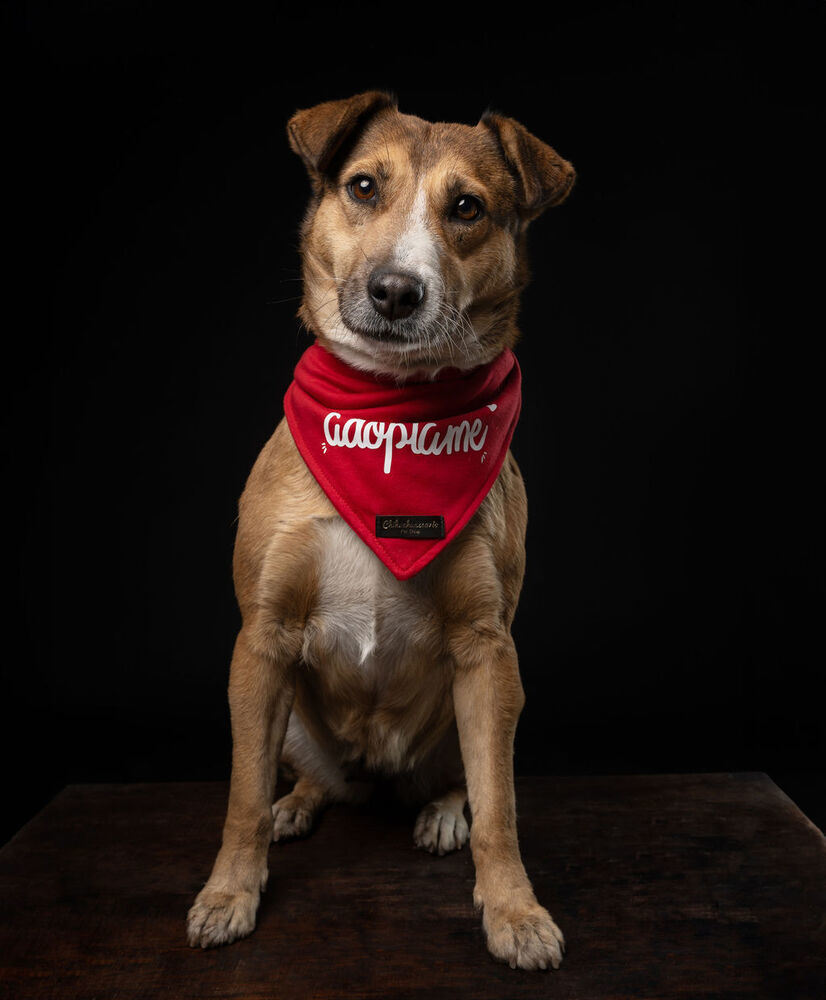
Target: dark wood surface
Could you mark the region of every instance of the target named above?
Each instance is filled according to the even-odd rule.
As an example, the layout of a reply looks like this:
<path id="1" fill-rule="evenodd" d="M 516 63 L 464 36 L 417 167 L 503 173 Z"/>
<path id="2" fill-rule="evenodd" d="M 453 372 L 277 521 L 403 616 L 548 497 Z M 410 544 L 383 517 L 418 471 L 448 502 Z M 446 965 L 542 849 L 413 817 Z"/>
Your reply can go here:
<path id="1" fill-rule="evenodd" d="M 247 939 L 216 951 L 193 950 L 185 943 L 184 920 L 188 908 L 208 874 L 218 845 L 227 795 L 226 783 L 69 786 L 0 852 L 0 996 L 18 1000 L 194 998 L 495 998 L 552 997 L 561 1000 L 631 1000 L 635 998 L 777 998 L 781 1000 L 822 1000 L 826 995 L 826 839 L 764 774 L 716 775 L 520 779 L 517 785 L 522 851 L 538 895 L 567 934 L 568 954 L 559 972 L 531 973 L 510 970 L 489 958 L 472 904 L 473 868 L 468 850 L 438 859 L 412 848 L 412 814 L 381 799 L 365 807 L 331 807 L 310 839 L 271 848 L 269 888 L 263 899 L 257 930 Z"/>

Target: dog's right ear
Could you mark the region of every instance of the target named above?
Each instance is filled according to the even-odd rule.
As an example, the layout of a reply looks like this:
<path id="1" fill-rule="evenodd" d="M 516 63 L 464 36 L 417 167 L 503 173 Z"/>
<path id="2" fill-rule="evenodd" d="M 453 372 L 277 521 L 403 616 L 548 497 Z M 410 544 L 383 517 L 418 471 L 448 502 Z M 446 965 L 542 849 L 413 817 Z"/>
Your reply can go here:
<path id="1" fill-rule="evenodd" d="M 349 137 L 373 115 L 384 108 L 396 107 L 396 99 L 388 93 L 377 91 L 368 91 L 347 99 L 326 102 L 305 110 L 298 111 L 289 121 L 287 129 L 290 146 L 301 157 L 311 177 L 315 181 L 328 171 L 334 158 Z"/>

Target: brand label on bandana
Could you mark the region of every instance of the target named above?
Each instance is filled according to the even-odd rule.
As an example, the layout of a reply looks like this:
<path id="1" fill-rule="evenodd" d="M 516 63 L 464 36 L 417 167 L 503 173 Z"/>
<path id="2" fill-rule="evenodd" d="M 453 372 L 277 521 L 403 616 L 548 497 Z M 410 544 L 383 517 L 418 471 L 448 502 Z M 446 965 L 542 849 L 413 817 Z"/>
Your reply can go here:
<path id="1" fill-rule="evenodd" d="M 310 471 L 346 522 L 400 580 L 409 578 L 435 558 L 469 521 L 497 478 L 505 457 L 519 416 L 521 375 L 515 357 L 509 349 L 490 363 L 469 371 L 447 370 L 432 381 L 397 384 L 394 379 L 357 371 L 315 343 L 302 355 L 285 398 L 285 412 L 293 438 Z"/>
<path id="2" fill-rule="evenodd" d="M 445 534 L 444 518 L 440 516 L 428 516 L 406 515 L 395 516 L 379 515 L 376 519 L 376 526 L 375 533 L 377 538 L 403 538 L 436 539 L 444 538 Z"/>

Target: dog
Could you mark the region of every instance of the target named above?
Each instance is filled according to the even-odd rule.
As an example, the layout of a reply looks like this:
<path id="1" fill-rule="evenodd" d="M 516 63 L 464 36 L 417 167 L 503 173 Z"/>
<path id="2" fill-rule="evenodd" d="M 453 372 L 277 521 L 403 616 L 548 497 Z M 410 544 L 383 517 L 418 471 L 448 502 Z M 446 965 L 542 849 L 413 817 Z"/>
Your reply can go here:
<path id="1" fill-rule="evenodd" d="M 424 803 L 414 827 L 415 846 L 440 855 L 470 844 L 476 875 L 474 894 L 492 956 L 516 969 L 558 968 L 564 951 L 563 934 L 535 897 L 518 848 L 513 771 L 513 738 L 524 700 L 511 626 L 523 580 L 527 507 L 524 485 L 508 444 L 518 411 L 517 316 L 520 294 L 528 279 L 525 236 L 529 222 L 567 197 L 576 175 L 571 164 L 513 119 L 488 111 L 475 126 L 430 122 L 400 112 L 392 95 L 372 91 L 299 111 L 288 121 L 288 141 L 308 170 L 313 194 L 301 230 L 303 297 L 298 317 L 314 337 L 285 401 L 286 414 L 252 468 L 241 499 L 232 575 L 243 622 L 234 647 L 229 684 L 233 747 L 229 800 L 222 841 L 212 872 L 188 914 L 188 942 L 201 948 L 224 944 L 251 933 L 268 875 L 268 844 L 307 834 L 328 802 L 363 800 L 375 775 L 396 779 L 401 792 Z M 290 793 L 273 804 L 278 767 L 296 781 Z M 453 480 L 474 495 L 453 501 Z M 382 499 L 373 503 L 366 477 L 374 478 Z M 455 399 L 460 416 L 439 415 Z M 414 504 L 418 489 L 432 492 Z"/>

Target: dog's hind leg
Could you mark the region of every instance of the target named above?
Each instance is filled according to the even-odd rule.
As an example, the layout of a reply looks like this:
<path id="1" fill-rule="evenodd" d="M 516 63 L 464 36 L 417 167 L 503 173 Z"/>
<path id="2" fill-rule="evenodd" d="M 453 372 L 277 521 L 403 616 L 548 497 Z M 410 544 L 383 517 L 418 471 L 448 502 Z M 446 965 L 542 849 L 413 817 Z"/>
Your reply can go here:
<path id="1" fill-rule="evenodd" d="M 436 747 L 413 773 L 398 777 L 396 788 L 401 799 L 412 805 L 427 803 L 419 812 L 414 827 L 413 837 L 415 846 L 432 854 L 443 855 L 462 848 L 469 840 L 469 828 L 464 812 L 467 794 L 456 726 L 452 725 L 439 741 Z"/>
<path id="2" fill-rule="evenodd" d="M 290 793 L 278 799 L 272 806 L 273 824 L 273 841 L 277 842 L 305 836 L 310 832 L 318 814 L 329 800 L 329 792 L 323 785 L 306 776 L 301 776 Z"/>
<path id="3" fill-rule="evenodd" d="M 297 779 L 292 791 L 275 802 L 272 807 L 273 825 L 273 842 L 280 842 L 304 836 L 310 833 L 320 812 L 331 802 L 346 802 L 361 801 L 368 796 L 369 786 L 365 783 L 348 781 L 333 754 L 324 748 L 312 737 L 295 712 L 290 717 L 281 757 L 282 768 Z"/>
<path id="4" fill-rule="evenodd" d="M 414 829 L 414 843 L 416 847 L 441 856 L 454 850 L 460 849 L 467 843 L 469 836 L 469 828 L 464 815 L 464 807 L 467 800 L 467 794 L 465 786 L 458 786 L 432 801 L 422 809 L 418 816 Z"/>

